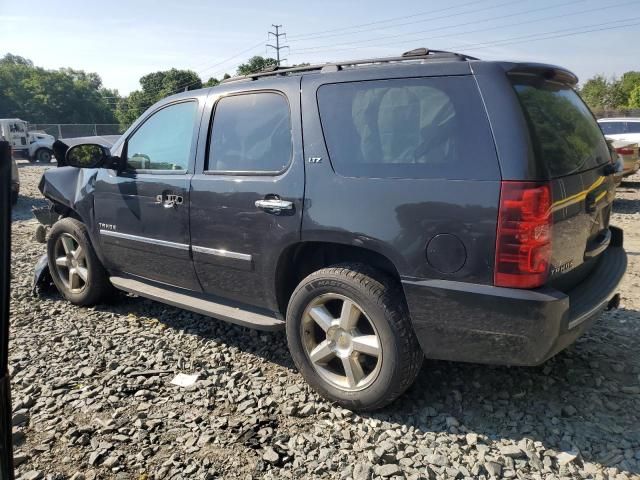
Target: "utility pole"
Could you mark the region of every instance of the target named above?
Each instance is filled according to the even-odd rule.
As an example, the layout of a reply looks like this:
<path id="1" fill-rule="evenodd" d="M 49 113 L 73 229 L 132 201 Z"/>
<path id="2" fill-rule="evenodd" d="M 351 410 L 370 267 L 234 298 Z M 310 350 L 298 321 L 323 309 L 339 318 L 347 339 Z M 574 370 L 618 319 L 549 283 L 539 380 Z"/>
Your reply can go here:
<path id="1" fill-rule="evenodd" d="M 289 45 L 280 45 L 280 37 L 283 36 L 286 38 L 286 33 L 280 33 L 280 29 L 282 28 L 282 25 L 277 25 L 273 24 L 271 26 L 275 28 L 275 32 L 269 31 L 268 34 L 274 36 L 276 45 L 269 44 L 265 45 L 276 50 L 276 54 L 277 66 L 279 67 L 281 62 L 287 59 L 281 59 L 280 54 L 281 49 L 289 48 Z"/>

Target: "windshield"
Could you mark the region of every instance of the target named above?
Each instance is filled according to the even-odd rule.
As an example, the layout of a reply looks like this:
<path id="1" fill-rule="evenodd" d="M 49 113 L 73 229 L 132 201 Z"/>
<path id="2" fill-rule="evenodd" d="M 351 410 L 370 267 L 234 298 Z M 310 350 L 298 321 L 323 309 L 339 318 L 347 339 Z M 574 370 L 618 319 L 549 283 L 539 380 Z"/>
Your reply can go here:
<path id="1" fill-rule="evenodd" d="M 605 139 L 596 121 L 588 108 L 573 89 L 566 85 L 548 81 L 536 76 L 513 76 L 512 81 L 527 120 L 534 149 L 538 161 L 543 163 L 552 178 L 573 174 L 593 168 L 608 161 L 609 155 Z"/>

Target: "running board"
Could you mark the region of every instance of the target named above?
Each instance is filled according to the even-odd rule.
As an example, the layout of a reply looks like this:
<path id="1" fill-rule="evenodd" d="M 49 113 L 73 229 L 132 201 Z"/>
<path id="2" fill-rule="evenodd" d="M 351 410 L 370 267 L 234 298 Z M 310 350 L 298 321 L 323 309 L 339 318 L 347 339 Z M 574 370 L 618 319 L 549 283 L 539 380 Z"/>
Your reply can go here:
<path id="1" fill-rule="evenodd" d="M 109 281 L 118 289 L 180 308 L 250 328 L 267 331 L 282 330 L 285 324 L 283 320 L 258 313 L 241 309 L 193 296 L 170 289 L 157 286 L 134 279 L 112 276 Z"/>

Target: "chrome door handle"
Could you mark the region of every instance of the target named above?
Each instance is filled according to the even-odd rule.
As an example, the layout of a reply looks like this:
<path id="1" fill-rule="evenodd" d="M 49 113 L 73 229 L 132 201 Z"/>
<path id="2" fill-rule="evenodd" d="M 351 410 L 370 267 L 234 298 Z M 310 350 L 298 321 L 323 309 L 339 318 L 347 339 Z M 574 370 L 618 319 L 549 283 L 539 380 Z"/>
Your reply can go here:
<path id="1" fill-rule="evenodd" d="M 255 201 L 255 206 L 259 208 L 264 210 L 268 210 L 273 212 L 278 213 L 284 210 L 289 210 L 293 209 L 293 202 L 279 199 L 264 199 Z"/>
<path id="2" fill-rule="evenodd" d="M 166 195 L 157 195 L 154 203 L 163 207 L 167 209 L 183 204 L 184 200 L 182 196 L 171 194 Z"/>

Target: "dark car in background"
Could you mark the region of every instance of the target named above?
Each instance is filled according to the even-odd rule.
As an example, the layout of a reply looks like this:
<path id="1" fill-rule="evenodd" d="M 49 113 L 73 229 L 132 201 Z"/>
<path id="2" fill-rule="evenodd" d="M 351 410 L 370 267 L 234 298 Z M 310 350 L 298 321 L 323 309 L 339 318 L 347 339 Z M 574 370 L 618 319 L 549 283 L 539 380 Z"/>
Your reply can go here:
<path id="1" fill-rule="evenodd" d="M 40 186 L 56 215 L 38 271 L 48 264 L 55 285 L 68 300 L 82 306 L 108 300 L 115 288 L 242 325 L 266 330 L 285 329 L 291 354 L 302 375 L 322 395 L 352 409 L 375 409 L 390 403 L 412 385 L 425 357 L 492 364 L 538 365 L 570 344 L 591 325 L 605 308 L 616 306 L 616 289 L 627 267 L 621 230 L 609 225 L 615 189 L 610 152 L 597 123 L 574 89 L 578 78 L 563 68 L 535 63 L 483 61 L 460 54 L 419 49 L 396 58 L 372 59 L 284 69 L 231 79 L 214 88 L 185 92 L 155 103 L 111 148 L 95 142 L 73 146 L 65 152 L 67 167 L 46 171 Z"/>

